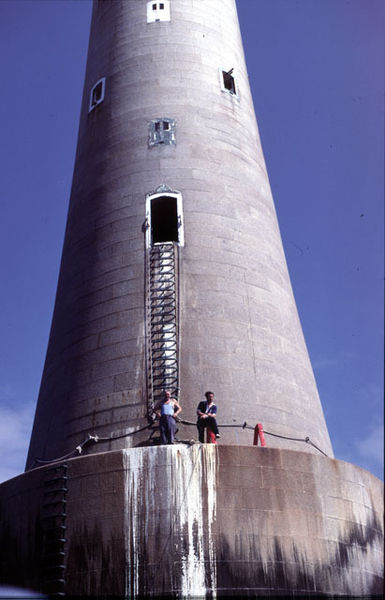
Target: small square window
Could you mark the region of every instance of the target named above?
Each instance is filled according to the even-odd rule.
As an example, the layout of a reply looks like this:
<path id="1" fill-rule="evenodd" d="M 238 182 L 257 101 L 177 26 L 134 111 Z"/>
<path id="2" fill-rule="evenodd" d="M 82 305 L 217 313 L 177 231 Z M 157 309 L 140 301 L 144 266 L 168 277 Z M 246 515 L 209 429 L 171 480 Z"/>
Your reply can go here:
<path id="1" fill-rule="evenodd" d="M 149 147 L 160 144 L 171 145 L 176 145 L 175 130 L 175 120 L 167 118 L 158 118 L 160 119 L 155 119 L 149 123 Z"/>
<path id="2" fill-rule="evenodd" d="M 96 82 L 96 83 L 92 88 L 90 93 L 89 108 L 89 113 L 97 106 L 103 102 L 105 95 L 105 83 L 106 79 L 103 78 Z"/>
<path id="3" fill-rule="evenodd" d="M 161 2 L 155 2 L 151 0 L 147 2 L 147 23 L 152 23 L 162 21 L 170 21 L 170 0 L 164 0 Z"/>

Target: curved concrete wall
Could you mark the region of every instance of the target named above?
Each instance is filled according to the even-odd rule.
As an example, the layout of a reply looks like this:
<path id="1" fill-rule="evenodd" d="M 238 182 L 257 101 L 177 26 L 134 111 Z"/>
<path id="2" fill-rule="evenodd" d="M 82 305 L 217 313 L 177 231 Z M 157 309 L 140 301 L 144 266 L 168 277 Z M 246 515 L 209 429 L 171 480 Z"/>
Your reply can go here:
<path id="1" fill-rule="evenodd" d="M 135 448 L 72 459 L 67 464 L 65 538 L 61 590 L 68 595 L 146 597 L 164 595 L 170 597 L 205 597 L 215 593 L 226 596 L 311 595 L 362 597 L 383 593 L 383 484 L 371 474 L 348 463 L 306 453 L 280 449 L 205 445 L 196 444 L 148 448 Z M 0 485 L 1 545 L 7 549 L 1 561 L 0 582 L 49 591 L 45 567 L 44 541 L 50 534 L 46 511 L 61 513 L 60 496 L 49 496 L 51 503 L 47 510 L 47 488 L 53 473 L 46 468 L 39 468 Z M 55 509 L 51 501 L 56 499 L 60 501 Z"/>
<path id="2" fill-rule="evenodd" d="M 268 431 L 297 438 L 309 437 L 329 455 L 333 455 L 291 288 L 257 128 L 247 75 L 234 0 L 171 0 L 171 21 L 146 23 L 146 0 L 95 2 L 71 200 L 53 321 L 27 466 L 31 467 L 35 457 L 52 459 L 71 451 L 91 432 L 103 436 L 135 430 L 147 423 L 144 284 L 145 244 L 143 230 L 146 195 L 163 184 L 183 194 L 185 246 L 180 248 L 180 396 L 185 420 L 195 420 L 195 409 L 205 390 L 211 389 L 216 393 L 221 424 L 262 422 Z M 176 145 L 148 146 L 148 123 L 161 116 L 176 120 Z M 106 77 L 105 101 L 88 113 L 90 89 L 102 77 Z M 250 443 L 251 435 L 238 429 L 222 429 L 223 440 L 229 444 Z M 220 69 L 233 70 L 238 97 L 221 89 Z M 297 443 L 275 438 L 269 442 L 277 446 L 299 448 Z M 148 434 L 126 439 L 126 445 L 145 443 Z M 181 437 L 196 436 L 188 428 Z M 93 451 L 108 449 L 100 444 Z"/>

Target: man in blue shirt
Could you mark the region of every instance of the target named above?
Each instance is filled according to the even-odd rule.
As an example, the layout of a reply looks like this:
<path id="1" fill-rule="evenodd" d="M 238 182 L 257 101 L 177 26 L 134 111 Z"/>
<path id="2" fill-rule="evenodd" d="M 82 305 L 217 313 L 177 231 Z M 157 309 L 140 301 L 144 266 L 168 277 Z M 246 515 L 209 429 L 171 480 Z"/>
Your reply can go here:
<path id="1" fill-rule="evenodd" d="M 200 402 L 198 406 L 197 411 L 198 418 L 197 425 L 199 436 L 199 441 L 204 444 L 204 429 L 207 428 L 212 431 L 216 438 L 220 438 L 219 432 L 215 416 L 217 413 L 217 407 L 214 403 L 214 393 L 208 390 L 205 394 L 206 400 Z"/>

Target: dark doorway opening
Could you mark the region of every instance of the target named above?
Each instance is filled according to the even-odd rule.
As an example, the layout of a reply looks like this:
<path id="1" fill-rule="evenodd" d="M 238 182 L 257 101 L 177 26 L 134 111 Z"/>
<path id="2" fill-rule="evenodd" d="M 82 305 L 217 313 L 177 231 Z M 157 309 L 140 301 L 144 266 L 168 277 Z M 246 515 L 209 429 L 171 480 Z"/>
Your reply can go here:
<path id="1" fill-rule="evenodd" d="M 177 204 L 176 198 L 162 196 L 151 201 L 151 224 L 152 244 L 171 241 L 178 242 L 178 227 Z"/>

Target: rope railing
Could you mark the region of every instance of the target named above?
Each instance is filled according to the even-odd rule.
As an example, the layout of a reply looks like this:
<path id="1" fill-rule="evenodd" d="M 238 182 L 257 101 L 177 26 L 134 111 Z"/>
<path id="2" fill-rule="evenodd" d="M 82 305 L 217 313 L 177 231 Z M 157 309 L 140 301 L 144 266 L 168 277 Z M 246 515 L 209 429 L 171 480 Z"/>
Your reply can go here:
<path id="1" fill-rule="evenodd" d="M 264 434 L 279 438 L 288 440 L 293 441 L 304 442 L 309 444 L 312 446 L 325 456 L 329 456 L 315 444 L 311 440 L 309 436 L 302 438 L 296 438 L 270 432 L 264 430 Z M 239 428 L 251 430 L 255 431 L 255 427 L 249 426 L 246 421 L 242 424 L 219 424 L 218 427 L 221 428 L 227 427 L 230 428 Z M 189 425 L 196 425 L 196 423 L 179 419 L 182 424 Z"/>
<path id="2" fill-rule="evenodd" d="M 108 442 L 128 437 L 152 427 L 152 424 L 149 424 L 141 428 L 124 434 L 114 436 L 104 437 L 100 437 L 97 435 L 93 435 L 89 434 L 87 438 L 72 451 L 65 455 L 58 458 L 47 460 L 40 459 L 35 457 L 34 459 L 34 463 L 45 464 L 49 464 L 61 461 L 76 455 L 80 455 L 82 452 L 85 446 L 91 443 Z"/>
<path id="3" fill-rule="evenodd" d="M 83 448 L 92 443 L 100 443 L 109 442 L 129 437 L 146 430 L 147 429 L 153 429 L 150 438 L 151 438 L 154 432 L 154 422 L 136 430 L 119 435 L 104 437 L 89 434 L 87 438 L 72 451 L 60 457 L 54 459 L 46 460 L 35 458 L 33 462 L 42 465 L 55 463 L 83 453 Z M 313 447 L 322 454 L 327 457 L 328 455 L 321 449 L 307 436 L 304 438 L 297 438 L 271 432 L 264 430 L 264 434 L 287 440 L 307 443 Z M 219 424 L 218 427 L 223 428 L 238 428 L 251 430 L 255 431 L 255 427 L 248 425 L 246 421 L 242 424 Z M 187 421 L 178 417 L 176 419 L 177 422 L 187 426 L 192 426 L 196 427 L 196 422 Z"/>

